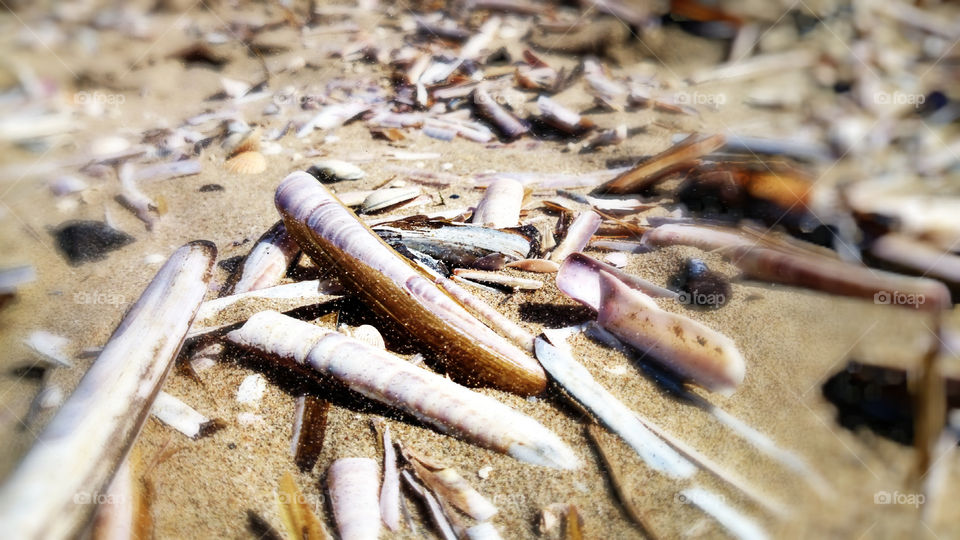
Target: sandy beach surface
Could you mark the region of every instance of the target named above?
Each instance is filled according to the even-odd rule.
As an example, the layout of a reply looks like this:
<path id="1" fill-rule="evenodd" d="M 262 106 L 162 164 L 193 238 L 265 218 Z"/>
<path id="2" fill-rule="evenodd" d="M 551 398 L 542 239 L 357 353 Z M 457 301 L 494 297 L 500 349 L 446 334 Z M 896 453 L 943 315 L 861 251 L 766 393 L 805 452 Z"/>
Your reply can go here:
<path id="1" fill-rule="evenodd" d="M 245 256 L 257 238 L 278 219 L 272 196 L 284 176 L 323 159 L 345 159 L 363 168 L 366 178 L 330 185 L 335 192 L 377 188 L 409 168 L 466 178 L 484 172 L 588 173 L 633 162 L 669 147 L 675 133 L 762 129 L 788 135 L 799 127 L 796 111 L 752 109 L 742 103 L 752 81 L 700 85 L 697 91 L 724 96 L 725 104 L 691 116 L 650 109 L 624 112 L 600 111 L 579 84 L 563 92 L 561 101 L 605 128 L 625 123 L 632 134 L 618 146 L 582 153 L 578 143 L 525 137 L 513 142 L 440 141 L 411 129 L 399 144 L 373 137 L 362 120 L 306 137 L 283 136 L 262 173 L 242 175 L 226 171 L 217 142 L 199 154 L 200 174 L 141 183 L 141 189 L 166 209 L 151 229 L 115 200 L 121 190 L 114 170 L 84 178 L 90 187 L 75 196 L 56 197 L 47 185 L 59 172 L 42 168 L 86 153 L 99 138 L 115 134 L 137 143 L 148 129 L 179 126 L 190 116 L 231 106 L 264 130 L 285 127 L 288 116 L 261 114 L 272 98 L 239 105 L 207 99 L 221 90 L 221 76 L 258 84 L 269 70 L 269 89 L 293 88 L 297 97 L 320 91 L 332 80 L 366 81 L 375 86 L 389 86 L 390 71 L 376 62 L 346 61 L 328 54 L 356 37 L 355 33 L 310 35 L 286 24 L 257 35 L 256 44 L 284 49 L 258 58 L 229 31 L 228 22 L 283 19 L 277 4 L 220 4 L 150 14 L 149 38 L 135 39 L 113 29 L 98 32 L 93 46 L 75 24 L 63 23 L 64 40 L 49 47 L 21 45 L 32 30 L 46 36 L 30 13 L 0 15 L 0 49 L 8 66 L 28 66 L 73 105 L 79 92 L 103 102 L 101 111 L 74 112 L 75 127 L 50 147 L 35 152 L 5 142 L 0 153 L 0 266 L 33 265 L 38 276 L 0 310 L 0 478 L 10 472 L 55 410 L 23 422 L 41 385 L 55 385 L 68 395 L 95 357 L 82 351 L 102 345 L 170 253 L 188 240 L 205 239 L 217 244 L 219 262 Z M 703 470 L 684 483 L 670 480 L 648 468 L 624 442 L 608 432 L 602 438 L 632 500 L 660 538 L 714 538 L 730 534 L 679 493 L 695 485 L 712 490 L 776 538 L 950 538 L 960 534 L 960 522 L 948 503 L 960 495 L 955 455 L 946 454 L 940 506 L 921 511 L 911 504 L 874 504 L 879 493 L 913 494 L 914 449 L 861 429 L 853 432 L 836 423 L 836 408 L 822 396 L 821 384 L 855 357 L 894 367 L 913 368 L 929 347 L 935 322 L 928 312 L 739 279 L 737 268 L 716 254 L 683 246 L 630 255 L 625 271 L 664 286 L 691 256 L 732 278 L 732 296 L 720 310 L 701 310 L 660 299 L 662 309 L 683 314 L 732 338 L 746 359 L 746 381 L 729 397 L 696 390 L 708 400 L 801 457 L 826 481 L 824 490 L 765 455 L 706 412 L 666 394 L 642 374 L 640 353 L 631 358 L 577 334 L 570 342 L 573 352 L 596 379 L 631 409 L 737 475 L 785 512 L 777 516 Z M 187 345 L 162 389 L 225 425 L 212 435 L 192 440 L 149 417 L 135 445 L 136 471 L 149 488 L 153 534 L 158 538 L 250 538 L 249 510 L 280 529 L 276 492 L 280 477 L 289 471 L 319 516 L 335 531 L 324 482 L 327 465 L 340 457 L 383 457 L 371 420 L 385 417 L 395 439 L 456 469 L 500 509 L 492 521 L 506 538 L 536 538 L 540 510 L 552 503 L 574 503 L 583 519 L 586 538 L 629 538 L 642 536 L 623 511 L 584 427 L 592 421 L 553 385 L 544 394 L 527 399 L 488 388 L 478 390 L 542 422 L 573 448 L 584 465 L 577 471 L 555 471 L 530 465 L 442 434 L 392 410 L 273 367 L 258 357 L 229 348 L 211 355 L 215 362 L 193 375 L 187 366 L 211 348 Z M 724 59 L 724 51 L 706 39 L 666 26 L 659 43 L 624 42 L 616 45 L 621 64 L 612 73 L 645 71 L 664 80 L 677 80 Z M 544 280 L 543 288 L 530 292 L 476 294 L 533 333 L 583 323 L 596 316 L 557 290 L 551 274 L 508 273 Z M 56 246 L 51 230 L 72 219 L 105 220 L 105 216 L 136 240 L 99 261 L 70 266 Z M 332 399 L 323 450 L 313 470 L 298 471 L 289 450 L 296 395 L 304 392 Z M 309 319 L 329 327 L 332 312 L 353 325 L 369 322 L 382 330 L 389 348 L 408 358 L 423 348 L 391 323 L 374 317 L 355 301 L 346 299 L 304 311 Z M 361 32 L 382 47 L 402 46 L 407 9 L 380 5 L 374 10 L 349 12 Z M 53 369 L 42 379 L 21 368 L 37 361 L 23 339 L 37 329 L 65 336 L 73 367 Z M 434 201 L 415 210 L 425 213 L 475 205 L 484 192 L 466 182 L 423 186 Z M 210 48 L 228 60 L 220 69 L 185 64 L 170 56 L 209 32 L 223 32 L 224 43 Z M 406 495 L 415 528 L 404 527 L 394 536 L 410 538 L 436 534 L 418 501 Z M 241 381 L 256 373 L 267 378 L 266 393 L 257 404 L 240 404 L 236 398 Z M 541 57 L 555 66 L 575 69 L 581 57 L 544 52 Z M 218 264 L 207 298 L 215 298 L 231 272 Z M 828 185 L 858 165 L 842 162 L 822 173 Z M 390 157 L 396 150 L 437 154 L 409 162 Z M 787 71 L 765 85 L 808 84 Z M 514 59 L 524 46 L 499 36 Z M 330 269 L 305 268 L 301 274 L 328 276 Z M 532 203 L 527 218 L 551 214 Z M 553 190 L 533 193 L 532 201 L 557 196 Z M 666 215 L 673 207 L 664 205 L 645 215 Z M 953 312 L 944 324 L 958 326 Z"/>

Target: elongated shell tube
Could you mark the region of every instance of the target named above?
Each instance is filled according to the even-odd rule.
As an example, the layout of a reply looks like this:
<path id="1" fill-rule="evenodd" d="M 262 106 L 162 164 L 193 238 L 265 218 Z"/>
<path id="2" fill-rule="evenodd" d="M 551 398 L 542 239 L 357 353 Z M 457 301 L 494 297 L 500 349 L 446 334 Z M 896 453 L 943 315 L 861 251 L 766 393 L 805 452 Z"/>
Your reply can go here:
<path id="1" fill-rule="evenodd" d="M 745 374 L 745 361 L 733 341 L 727 337 L 694 320 L 660 309 L 650 297 L 627 286 L 609 274 L 601 273 L 601 297 L 598 312 L 598 323 L 628 343 L 650 354 L 676 372 L 692 379 L 709 390 L 720 391 L 732 391 L 743 381 Z"/>
<path id="2" fill-rule="evenodd" d="M 320 265 L 331 267 L 350 288 L 360 294 L 370 307 L 395 320 L 445 361 L 452 374 L 465 383 L 487 385 L 524 395 L 540 393 L 546 386 L 546 375 L 536 361 L 479 321 L 424 274 L 391 248 L 366 226 L 330 192 L 310 175 L 302 172 L 294 172 L 281 183 L 276 192 L 276 204 L 289 232 L 309 256 Z"/>
<path id="3" fill-rule="evenodd" d="M 331 464 L 327 473 L 327 484 L 331 500 L 331 505 L 338 528 L 339 536 L 342 540 L 376 540 L 381 532 L 378 491 L 379 487 L 379 470 L 376 461 L 370 458 L 341 458 Z"/>
<path id="4" fill-rule="evenodd" d="M 369 398 L 405 411 L 441 431 L 529 463 L 563 469 L 576 469 L 579 465 L 577 457 L 554 433 L 536 421 L 494 399 L 475 392 L 432 372 L 415 366 L 384 350 L 380 350 L 338 333 L 271 311 L 264 311 L 253 316 L 243 327 L 227 335 L 228 340 L 238 345 L 311 367 L 318 372 L 343 382 L 351 389 Z"/>
<path id="5" fill-rule="evenodd" d="M 904 276 L 846 262 L 817 252 L 816 246 L 795 245 L 774 239 L 748 237 L 735 229 L 730 230 L 667 223 L 644 233 L 643 241 L 657 246 L 674 245 L 690 245 L 704 250 L 719 251 L 740 268 L 748 278 L 806 288 L 839 295 L 871 299 L 880 304 L 900 304 L 912 308 L 935 311 L 952 307 L 950 292 L 943 283 L 932 279 Z"/>
<path id="6" fill-rule="evenodd" d="M 649 466 L 674 478 L 688 478 L 696 472 L 695 467 L 672 448 L 657 437 L 643 425 L 638 416 L 595 380 L 587 370 L 569 354 L 548 343 L 542 338 L 537 338 L 535 345 L 538 357 L 551 375 L 564 390 L 611 431 L 621 437 Z"/>
<path id="7" fill-rule="evenodd" d="M 76 536 L 95 511 L 98 494 L 104 493 L 111 479 L 130 449 L 175 358 L 206 291 L 216 253 L 215 245 L 199 240 L 183 246 L 173 254 L 123 319 L 99 355 L 71 395 L 36 440 L 30 450 L 0 488 L 0 532 L 15 538 L 64 538 Z"/>
<path id="8" fill-rule="evenodd" d="M 493 180 L 487 188 L 482 199 L 478 204 L 470 221 L 478 225 L 496 228 L 516 227 L 519 223 L 519 217 L 524 196 L 524 186 L 516 180 L 509 178 L 498 178 Z"/>

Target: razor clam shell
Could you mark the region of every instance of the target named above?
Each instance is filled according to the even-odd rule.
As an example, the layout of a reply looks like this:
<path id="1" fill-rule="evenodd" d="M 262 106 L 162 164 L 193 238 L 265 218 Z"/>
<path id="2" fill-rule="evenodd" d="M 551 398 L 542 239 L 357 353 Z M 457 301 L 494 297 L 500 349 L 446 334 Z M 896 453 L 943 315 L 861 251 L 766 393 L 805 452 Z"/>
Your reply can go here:
<path id="1" fill-rule="evenodd" d="M 140 502 L 133 478 L 129 459 L 125 459 L 120 466 L 108 486 L 103 498 L 104 502 L 97 506 L 96 513 L 90 527 L 90 538 L 97 540 L 118 539 L 130 539 L 137 538 L 140 531 L 135 530 L 137 506 Z"/>
<path id="2" fill-rule="evenodd" d="M 344 540 L 377 540 L 381 531 L 381 520 L 379 514 L 379 469 L 375 460 L 370 458 L 342 458 L 334 461 L 328 469 L 326 481 L 330 497 L 330 501 L 340 538 Z"/>
<path id="3" fill-rule="evenodd" d="M 717 150 L 725 144 L 725 137 L 721 134 L 701 138 L 698 134 L 692 134 L 681 142 L 646 160 L 597 188 L 597 193 L 623 194 L 640 191 L 648 187 L 677 167 Z"/>
<path id="4" fill-rule="evenodd" d="M 490 326 L 509 338 L 518 346 L 532 353 L 534 336 L 495 309 L 461 287 L 452 279 L 437 279 L 437 283 L 453 297 Z"/>
<path id="5" fill-rule="evenodd" d="M 280 302 L 285 305 L 284 310 L 290 310 L 305 306 L 330 302 L 340 298 L 342 289 L 338 284 L 316 280 L 309 280 L 249 291 L 222 297 L 207 301 L 201 304 L 187 338 L 192 339 L 219 331 L 229 326 L 245 321 L 249 315 L 249 305 L 256 307 L 258 301 L 269 301 Z M 206 325 L 202 323 L 216 320 L 213 324 Z"/>
<path id="6" fill-rule="evenodd" d="M 680 492 L 680 496 L 687 502 L 696 506 L 709 515 L 726 528 L 732 535 L 741 540 L 764 540 L 769 537 L 760 526 L 751 519 L 727 504 L 723 497 L 700 487 L 691 487 Z"/>
<path id="7" fill-rule="evenodd" d="M 936 278 L 944 282 L 954 291 L 960 290 L 960 256 L 945 252 L 935 246 L 905 235 L 891 233 L 885 235 L 874 241 L 870 248 L 870 254 L 874 257 L 928 277 Z"/>
<path id="8" fill-rule="evenodd" d="M 608 391 L 595 381 L 591 374 L 569 354 L 550 344 L 542 338 L 538 337 L 535 344 L 537 357 L 550 375 L 570 396 L 584 407 L 612 432 L 621 437 L 651 467 L 671 477 L 682 479 L 691 477 L 696 471 L 694 465 L 649 431 L 633 412 Z"/>
<path id="9" fill-rule="evenodd" d="M 556 262 L 545 259 L 522 259 L 505 264 L 506 267 L 513 268 L 523 271 L 537 273 L 555 273 L 559 271 L 560 265 Z"/>
<path id="10" fill-rule="evenodd" d="M 454 469 L 446 468 L 435 470 L 430 470 L 418 462 L 414 462 L 414 467 L 421 480 L 435 493 L 440 497 L 474 519 L 481 521 L 487 520 L 496 514 L 498 510 L 490 501 L 477 491 L 458 473 Z"/>
<path id="11" fill-rule="evenodd" d="M 391 437 L 389 427 L 386 423 L 380 420 L 382 425 L 379 429 L 382 433 L 382 441 L 384 453 L 383 476 L 379 501 L 381 518 L 386 526 L 392 531 L 398 531 L 400 527 L 400 487 L 396 453 Z"/>
<path id="12" fill-rule="evenodd" d="M 367 197 L 366 197 L 361 205 L 361 212 L 368 213 L 379 211 L 411 200 L 419 196 L 422 192 L 421 188 L 415 186 L 413 187 L 389 188 L 376 190 Z"/>
<path id="13" fill-rule="evenodd" d="M 473 102 L 478 112 L 486 119 L 496 127 L 503 137 L 509 140 L 515 139 L 530 131 L 529 127 L 497 102 L 495 98 L 489 94 L 485 87 L 482 85 L 476 88 L 473 93 Z"/>
<path id="14" fill-rule="evenodd" d="M 588 210 L 579 214 L 569 227 L 565 237 L 550 255 L 550 260 L 559 263 L 563 262 L 570 254 L 582 251 L 589 242 L 593 235 L 599 227 L 602 221 L 601 216 L 595 212 Z"/>
<path id="15" fill-rule="evenodd" d="M 674 224 L 667 224 L 651 229 L 644 234 L 643 241 L 657 246 L 672 245 L 688 245 L 711 251 L 718 251 L 729 258 L 748 278 L 806 288 L 845 296 L 872 299 L 902 295 L 917 295 L 925 299 L 922 303 L 908 305 L 912 308 L 935 311 L 952 307 L 950 292 L 943 283 L 931 279 L 910 277 L 873 269 L 840 260 L 833 256 L 825 255 L 814 246 L 809 247 L 781 241 L 777 242 L 766 237 L 752 238 L 738 230 Z"/>
<path id="16" fill-rule="evenodd" d="M 245 259 L 231 290 L 231 294 L 238 294 L 274 286 L 278 284 L 286 274 L 288 268 L 293 262 L 300 251 L 295 241 L 288 234 L 282 220 L 278 221 L 259 238 Z"/>
<path id="17" fill-rule="evenodd" d="M 290 453 L 301 472 L 312 470 L 317 461 L 322 450 L 325 437 L 327 418 L 330 406 L 329 402 L 310 395 L 300 395 L 296 401 L 290 448 Z"/>
<path id="18" fill-rule="evenodd" d="M 543 286 L 543 282 L 539 280 L 513 276 L 503 273 L 477 270 L 461 269 L 454 269 L 453 274 L 463 279 L 506 286 L 512 289 L 529 290 L 534 290 L 539 289 Z"/>
<path id="19" fill-rule="evenodd" d="M 487 228 L 450 222 L 409 219 L 376 225 L 373 230 L 390 244 L 399 243 L 412 250 L 423 253 L 452 267 L 465 267 L 495 270 L 500 268 L 504 263 L 527 258 L 536 248 L 536 241 L 515 232 Z"/>
<path id="20" fill-rule="evenodd" d="M 579 253 L 575 253 L 566 259 L 556 276 L 556 285 L 563 293 L 589 307 L 595 310 L 599 309 L 601 297 L 600 273 L 606 272 L 614 276 L 632 288 L 655 297 L 677 298 L 679 294 L 622 271 L 610 265 Z"/>
<path id="21" fill-rule="evenodd" d="M 544 466 L 565 469 L 576 469 L 579 465 L 578 458 L 555 434 L 538 422 L 492 398 L 473 391 L 437 374 L 415 366 L 386 351 L 374 348 L 345 336 L 274 312 L 265 311 L 253 316 L 243 327 L 227 335 L 228 340 L 243 347 L 277 357 L 281 360 L 311 367 L 318 372 L 343 382 L 351 389 L 369 398 L 405 411 L 440 431 L 527 462 Z"/>
<path id="22" fill-rule="evenodd" d="M 403 470 L 401 476 L 407 484 L 426 504 L 431 517 L 444 540 L 457 540 L 457 536 L 453 529 L 453 527 L 436 498 L 431 492 L 414 479 L 409 470 Z"/>
<path id="23" fill-rule="evenodd" d="M 546 123 L 568 134 L 580 134 L 594 127 L 593 122 L 584 118 L 579 114 L 564 107 L 555 101 L 544 95 L 540 95 L 537 100 L 537 105 L 541 113 L 540 119 Z"/>
<path id="24" fill-rule="evenodd" d="M 103 492 L 132 445 L 178 352 L 195 313 L 207 289 L 217 251 L 211 242 L 199 241 L 187 244 L 174 253 L 125 316 L 99 355 L 71 395 L 37 438 L 33 446 L 0 488 L 0 529 L 21 538 L 64 538 L 76 535 L 92 516 L 95 504 L 76 504 L 76 497 Z M 63 475 L 64 467 L 71 471 L 71 475 Z"/>
<path id="25" fill-rule="evenodd" d="M 535 360 L 484 325 L 433 283 L 433 279 L 402 257 L 360 221 L 323 186 L 307 173 L 293 172 L 277 188 L 276 203 L 290 233 L 309 256 L 320 265 L 334 268 L 343 283 L 363 297 L 370 307 L 395 320 L 445 361 L 451 373 L 464 380 L 522 394 L 534 394 L 544 390 L 546 383 L 545 374 Z"/>
<path id="26" fill-rule="evenodd" d="M 515 227 L 519 225 L 519 217 L 524 195 L 524 186 L 519 182 L 509 178 L 499 178 L 492 181 L 486 189 L 483 197 L 477 206 L 471 219 L 471 223 L 481 226 L 499 229 L 504 228 Z"/>
<path id="27" fill-rule="evenodd" d="M 599 276 L 601 289 L 601 294 L 598 312 L 598 323 L 631 345 L 650 354 L 674 371 L 692 379 L 709 390 L 725 392 L 734 390 L 743 380 L 746 368 L 745 361 L 733 341 L 729 338 L 692 319 L 660 309 L 649 296 L 630 287 L 609 274 L 601 272 Z"/>

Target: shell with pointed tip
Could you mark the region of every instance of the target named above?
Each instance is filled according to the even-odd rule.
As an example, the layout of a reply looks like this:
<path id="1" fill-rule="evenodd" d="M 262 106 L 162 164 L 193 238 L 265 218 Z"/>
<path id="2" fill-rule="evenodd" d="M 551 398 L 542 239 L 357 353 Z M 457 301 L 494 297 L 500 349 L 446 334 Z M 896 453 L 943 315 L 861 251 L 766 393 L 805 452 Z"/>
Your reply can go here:
<path id="1" fill-rule="evenodd" d="M 673 370 L 693 380 L 707 389 L 715 391 L 732 391 L 743 381 L 745 374 L 745 361 L 732 340 L 692 319 L 660 309 L 649 296 L 628 286 L 609 274 L 600 272 L 601 295 L 598 311 L 598 323 L 605 328 L 633 346 L 648 353 Z"/>
<path id="2" fill-rule="evenodd" d="M 216 247 L 211 242 L 200 241 L 187 244 L 173 253 L 120 323 L 99 355 L 72 393 L 38 437 L 30 450 L 0 488 L 0 529 L 19 538 L 66 538 L 78 536 L 96 508 L 95 495 L 104 492 L 134 441 L 179 351 L 195 313 L 206 292 L 216 254 Z"/>
<path id="3" fill-rule="evenodd" d="M 310 367 L 321 374 L 336 379 L 361 395 L 407 412 L 440 431 L 532 464 L 562 469 L 576 469 L 579 465 L 578 458 L 554 433 L 535 420 L 507 406 L 495 399 L 473 391 L 437 374 L 414 365 L 386 351 L 369 346 L 354 339 L 275 312 L 265 311 L 253 316 L 239 329 L 227 335 L 229 341 L 242 347 L 262 353 L 284 364 L 293 363 Z"/>
<path id="4" fill-rule="evenodd" d="M 367 227 L 327 189 L 307 173 L 295 172 L 288 176 L 277 189 L 276 204 L 289 232 L 306 254 L 321 266 L 333 269 L 347 288 L 357 292 L 372 308 L 395 320 L 434 352 L 460 381 L 492 386 L 524 395 L 540 393 L 546 387 L 546 376 L 536 361 L 479 321 L 435 284 L 433 279 L 402 257 Z"/>
<path id="5" fill-rule="evenodd" d="M 286 274 L 287 269 L 292 263 L 300 251 L 296 243 L 287 233 L 282 221 L 278 221 L 259 238 L 244 261 L 232 290 L 233 294 L 243 293 L 277 285 Z"/>

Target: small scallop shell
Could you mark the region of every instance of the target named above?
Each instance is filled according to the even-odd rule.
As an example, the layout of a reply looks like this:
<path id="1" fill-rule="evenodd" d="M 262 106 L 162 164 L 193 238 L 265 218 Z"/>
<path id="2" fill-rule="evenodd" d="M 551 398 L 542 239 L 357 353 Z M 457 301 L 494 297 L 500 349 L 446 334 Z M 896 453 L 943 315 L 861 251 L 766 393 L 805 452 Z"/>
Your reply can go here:
<path id="1" fill-rule="evenodd" d="M 266 159 L 259 151 L 246 151 L 236 154 L 224 163 L 225 168 L 230 172 L 240 174 L 257 174 L 266 170 Z"/>

